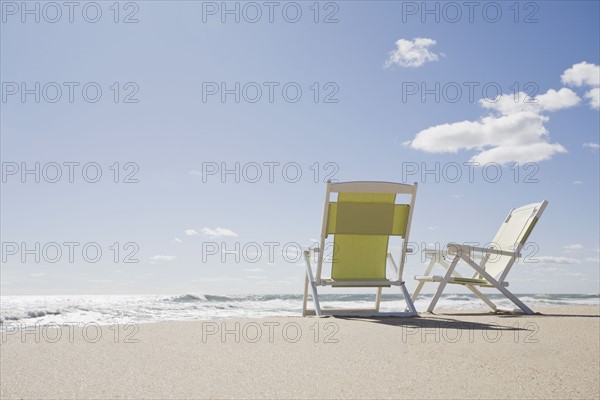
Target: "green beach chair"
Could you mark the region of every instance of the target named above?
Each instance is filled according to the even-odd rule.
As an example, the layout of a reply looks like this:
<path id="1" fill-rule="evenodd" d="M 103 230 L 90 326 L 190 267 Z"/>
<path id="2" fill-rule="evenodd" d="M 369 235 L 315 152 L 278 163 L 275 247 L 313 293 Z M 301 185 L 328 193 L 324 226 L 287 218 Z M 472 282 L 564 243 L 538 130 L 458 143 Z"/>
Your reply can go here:
<path id="1" fill-rule="evenodd" d="M 347 315 L 366 316 L 383 315 L 379 312 L 382 287 L 400 286 L 408 308 L 403 312 L 385 314 L 399 316 L 413 316 L 418 315 L 402 278 L 412 217 L 417 189 L 417 182 L 412 185 L 387 182 L 348 182 L 334 183 L 328 182 L 327 187 L 319 249 L 312 249 L 318 256 L 316 275 L 311 268 L 311 250 L 305 250 L 306 272 L 303 303 L 303 315 Z M 320 286 L 355 288 L 376 288 L 375 307 L 371 309 L 341 309 L 321 308 L 317 287 Z M 329 235 L 334 236 L 331 263 L 331 278 L 322 278 L 325 248 L 325 242 Z M 388 251 L 389 239 L 393 236 L 403 237 L 398 266 Z M 315 306 L 314 310 L 307 308 L 309 289 Z M 388 260 L 395 273 L 390 280 L 387 276 L 387 268 Z M 397 195 L 409 198 L 404 204 L 396 204 Z M 331 197 L 337 195 L 336 201 L 332 201 Z"/>
<path id="2" fill-rule="evenodd" d="M 521 252 L 535 225 L 543 213 L 548 203 L 546 200 L 538 203 L 531 204 L 514 209 L 508 214 L 494 238 L 487 247 L 480 247 L 451 243 L 447 245 L 448 253 L 453 256 L 450 264 L 445 260 L 443 252 L 439 250 L 425 250 L 424 253 L 432 257 L 424 276 L 414 276 L 419 283 L 413 295 L 413 301 L 417 298 L 425 282 L 439 282 L 438 288 L 428 308 L 427 312 L 433 312 L 436 305 L 447 284 L 456 284 L 464 286 L 495 311 L 508 311 L 500 309 L 477 288 L 494 288 L 498 290 L 516 305 L 525 313 L 530 315 L 535 313 L 513 294 L 507 288 L 509 284 L 506 280 L 507 276 L 516 260 L 521 256 Z M 470 278 L 461 276 L 455 269 L 460 259 L 476 271 Z M 446 271 L 444 275 L 431 275 L 433 269 L 436 264 L 442 266 Z"/>

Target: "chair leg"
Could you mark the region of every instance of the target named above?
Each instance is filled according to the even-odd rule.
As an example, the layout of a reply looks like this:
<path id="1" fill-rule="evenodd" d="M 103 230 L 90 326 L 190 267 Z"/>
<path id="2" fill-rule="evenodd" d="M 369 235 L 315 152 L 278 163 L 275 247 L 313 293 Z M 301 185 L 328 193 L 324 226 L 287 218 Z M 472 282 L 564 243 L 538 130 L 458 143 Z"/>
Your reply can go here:
<path id="1" fill-rule="evenodd" d="M 532 310 L 513 294 L 509 291 L 502 285 L 496 286 L 498 289 L 500 291 L 516 305 L 526 314 L 531 315 L 535 314 Z"/>
<path id="2" fill-rule="evenodd" d="M 536 314 L 527 306 L 513 294 L 503 285 L 495 279 L 481 267 L 468 257 L 465 257 L 464 260 L 497 289 L 516 305 L 525 313 L 529 315 Z"/>
<path id="3" fill-rule="evenodd" d="M 415 302 L 420 293 L 425 283 L 425 281 L 420 281 L 417 286 L 414 292 L 413 291 L 412 300 Z"/>
<path id="4" fill-rule="evenodd" d="M 410 313 L 414 315 L 418 315 L 416 309 L 407 289 L 404 283 L 403 282 L 401 286 L 407 305 L 407 307 Z"/>
<path id="5" fill-rule="evenodd" d="M 321 308 L 317 290 L 315 282 L 310 282 L 308 276 L 305 281 L 305 285 L 303 301 L 303 311 L 302 315 L 306 317 L 307 311 L 308 289 L 309 284 L 311 289 L 311 294 L 315 307 L 315 312 L 316 316 L 322 316 Z"/>
<path id="6" fill-rule="evenodd" d="M 453 259 L 443 279 L 440 283 L 436 292 L 427 310 L 429 312 L 433 312 L 434 309 L 446 286 L 449 281 L 456 266 L 460 257 L 457 253 Z"/>
<path id="7" fill-rule="evenodd" d="M 465 285 L 468 289 L 472 291 L 475 295 L 489 306 L 493 311 L 497 311 L 497 306 L 486 296 L 480 291 L 478 289 L 471 285 Z"/>
<path id="8" fill-rule="evenodd" d="M 308 276 L 308 275 L 305 276 L 305 281 L 303 295 L 303 303 L 302 316 L 305 317 L 307 313 L 308 290 L 309 281 Z"/>
<path id="9" fill-rule="evenodd" d="M 313 281 L 312 283 L 310 283 L 312 291 L 312 295 L 315 306 L 315 310 L 316 316 L 322 316 L 321 308 L 320 306 L 320 302 L 318 296 L 316 285 Z"/>
<path id="10" fill-rule="evenodd" d="M 436 263 L 437 258 L 436 260 L 437 255 L 434 255 L 432 258 L 425 271 L 425 275 L 430 275 Z M 417 301 L 416 300 L 420 293 L 425 283 L 424 281 L 420 281 L 417 286 L 417 287 L 413 293 L 412 298 L 413 301 Z"/>
<path id="11" fill-rule="evenodd" d="M 322 314 L 318 297 L 318 294 L 314 277 L 313 276 L 312 269 L 310 263 L 310 259 L 308 251 L 304 251 L 304 256 L 306 263 L 305 292 L 304 303 L 305 305 L 303 310 L 303 314 L 306 313 L 306 304 L 308 292 L 308 285 L 310 285 L 313 301 L 315 305 L 315 314 L 320 317 Z"/>
<path id="12" fill-rule="evenodd" d="M 381 299 L 382 288 L 380 287 L 378 287 L 377 290 L 376 299 L 376 303 L 375 307 L 377 312 L 379 312 Z"/>

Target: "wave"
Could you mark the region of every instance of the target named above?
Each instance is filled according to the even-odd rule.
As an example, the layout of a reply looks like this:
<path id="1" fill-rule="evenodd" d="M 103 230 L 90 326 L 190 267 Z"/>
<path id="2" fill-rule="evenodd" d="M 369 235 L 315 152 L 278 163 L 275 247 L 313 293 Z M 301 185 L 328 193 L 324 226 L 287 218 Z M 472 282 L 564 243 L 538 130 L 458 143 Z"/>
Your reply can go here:
<path id="1" fill-rule="evenodd" d="M 208 299 L 204 296 L 201 296 L 189 294 L 185 294 L 185 295 L 170 297 L 172 298 L 165 299 L 165 301 L 167 301 L 179 303 L 187 303 L 201 301 L 205 301 Z"/>
<path id="2" fill-rule="evenodd" d="M 567 299 L 600 299 L 600 294 L 543 294 L 529 294 L 528 296 L 537 299 L 546 300 Z"/>
<path id="3" fill-rule="evenodd" d="M 56 310 L 57 311 L 41 310 L 28 310 L 24 311 L 20 310 L 13 313 L 8 313 L 5 315 L 0 315 L 0 325 L 6 321 L 18 321 L 24 319 L 28 319 L 39 318 L 47 316 L 52 316 L 61 315 L 63 312 Z"/>
<path id="4" fill-rule="evenodd" d="M 14 323 L 28 325 L 75 325 L 93 323 L 108 325 L 112 324 L 139 323 L 166 321 L 181 321 L 238 318 L 252 318 L 290 316 L 300 316 L 302 305 L 302 295 L 296 294 L 274 295 L 234 295 L 230 296 L 189 293 L 175 296 L 153 295 L 117 295 L 45 296 L 0 296 L 0 327 Z M 520 298 L 532 307 L 573 306 L 577 305 L 592 306 L 600 306 L 600 294 L 520 294 Z M 322 294 L 321 299 L 330 307 L 358 308 L 372 305 L 374 294 Z M 486 307 L 479 299 L 469 294 L 443 294 L 438 303 L 439 308 L 462 310 Z M 381 304 L 381 311 L 397 311 L 403 299 L 400 294 L 383 294 Z M 490 298 L 499 306 L 515 308 L 502 294 L 490 294 Z M 422 294 L 415 303 L 418 310 L 426 309 L 433 294 Z"/>
<path id="5" fill-rule="evenodd" d="M 302 295 L 285 295 L 287 294 L 279 295 L 270 295 L 240 295 L 234 296 L 212 295 L 205 295 L 206 301 L 219 302 L 232 302 L 255 301 L 261 301 L 284 300 L 291 300 L 302 299 Z"/>

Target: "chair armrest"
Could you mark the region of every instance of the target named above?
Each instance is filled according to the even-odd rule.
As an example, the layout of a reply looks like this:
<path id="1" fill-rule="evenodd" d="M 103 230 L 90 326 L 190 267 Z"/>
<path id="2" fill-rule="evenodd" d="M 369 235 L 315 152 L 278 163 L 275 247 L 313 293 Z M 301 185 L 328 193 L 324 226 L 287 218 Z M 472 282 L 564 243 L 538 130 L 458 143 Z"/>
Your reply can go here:
<path id="1" fill-rule="evenodd" d="M 449 253 L 448 251 L 441 249 L 427 249 L 427 248 L 421 251 L 427 256 L 438 257 L 438 259 L 446 259 L 446 257 Z M 479 259 L 483 257 L 479 254 L 472 254 L 471 257 Z"/>
<path id="2" fill-rule="evenodd" d="M 430 249 L 426 248 L 422 250 L 423 253 L 428 254 L 438 254 L 443 255 L 443 250 L 439 249 Z"/>
<path id="3" fill-rule="evenodd" d="M 414 249 L 410 248 L 407 247 L 406 252 L 407 254 L 411 254 L 414 253 Z M 394 255 L 390 252 L 388 252 L 387 254 L 388 256 L 392 256 Z"/>
<path id="4" fill-rule="evenodd" d="M 521 253 L 517 252 L 513 252 L 497 249 L 490 247 L 482 247 L 467 245 L 463 245 L 455 243 L 450 243 L 447 245 L 449 254 L 456 254 L 461 253 L 470 254 L 476 251 L 481 252 L 487 254 L 496 254 L 501 255 L 521 257 Z"/>

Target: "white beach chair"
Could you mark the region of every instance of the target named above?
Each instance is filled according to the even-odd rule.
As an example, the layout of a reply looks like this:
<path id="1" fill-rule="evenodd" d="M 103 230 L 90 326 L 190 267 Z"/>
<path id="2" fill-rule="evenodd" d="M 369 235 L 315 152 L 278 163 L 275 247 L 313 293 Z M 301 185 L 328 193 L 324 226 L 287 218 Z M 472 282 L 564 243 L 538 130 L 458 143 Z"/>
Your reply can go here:
<path id="1" fill-rule="evenodd" d="M 366 316 L 383 315 L 379 312 L 382 287 L 400 286 L 407 304 L 407 312 L 394 313 L 395 316 L 413 316 L 417 314 L 402 277 L 407 250 L 408 240 L 417 189 L 417 182 L 413 185 L 385 182 L 355 182 L 335 183 L 327 182 L 320 246 L 316 251 L 318 255 L 318 262 L 315 276 L 312 269 L 309 250 L 304 251 L 306 270 L 303 304 L 303 315 L 355 315 Z M 363 287 L 376 288 L 375 307 L 371 309 L 331 309 L 321 308 L 319 297 L 317 290 L 317 286 L 346 287 L 358 288 Z M 334 236 L 331 272 L 331 278 L 321 278 L 324 258 L 325 241 L 329 234 Z M 404 238 L 398 266 L 388 250 L 390 236 L 399 236 Z M 307 305 L 310 287 L 315 310 L 308 310 Z M 388 260 L 395 272 L 392 279 L 387 278 L 387 264 Z M 405 204 L 396 204 L 397 194 L 409 198 Z M 332 194 L 337 194 L 337 201 L 331 201 Z"/>
<path id="2" fill-rule="evenodd" d="M 477 288 L 496 288 L 523 311 L 527 314 L 535 313 L 507 289 L 508 285 L 506 278 L 517 258 L 521 256 L 520 252 L 549 202 L 545 201 L 528 205 L 512 210 L 504 221 L 489 247 L 478 247 L 453 243 L 447 245 L 448 253 L 453 256 L 450 264 L 446 261 L 442 252 L 438 250 L 425 250 L 426 255 L 432 257 L 424 276 L 414 276 L 419 283 L 412 297 L 415 302 L 425 282 L 439 282 L 438 288 L 432 299 L 427 311 L 432 313 L 447 284 L 458 284 L 466 287 L 496 312 L 501 310 Z M 460 259 L 476 271 L 471 278 L 462 277 L 455 269 Z M 442 266 L 446 271 L 444 275 L 431 275 L 433 269 L 436 264 Z"/>

